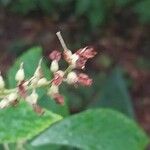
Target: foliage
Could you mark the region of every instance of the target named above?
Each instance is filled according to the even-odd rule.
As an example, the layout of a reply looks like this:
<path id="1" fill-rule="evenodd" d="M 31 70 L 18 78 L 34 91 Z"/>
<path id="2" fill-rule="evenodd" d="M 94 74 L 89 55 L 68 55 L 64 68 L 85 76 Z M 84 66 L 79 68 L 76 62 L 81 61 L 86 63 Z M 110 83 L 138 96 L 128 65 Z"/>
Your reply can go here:
<path id="1" fill-rule="evenodd" d="M 115 68 L 110 75 L 109 75 L 107 79 L 103 84 L 103 88 L 97 94 L 96 99 L 91 102 L 90 106 L 97 107 L 110 108 L 115 109 L 125 114 L 130 117 L 134 117 L 134 113 L 133 108 L 131 103 L 131 99 L 128 92 L 125 81 L 123 77 L 123 73 L 122 69 L 118 68 Z"/>
<path id="2" fill-rule="evenodd" d="M 147 23 L 149 22 L 150 14 L 149 6 L 150 2 L 149 0 L 113 0 L 109 1 L 103 0 L 93 0 L 95 1 L 87 0 L 70 0 L 72 1 L 66 0 L 65 1 L 59 0 L 18 0 L 14 1 L 10 0 L 4 1 L 5 0 L 0 0 L 0 3 L 5 7 L 14 12 L 21 13 L 22 15 L 26 15 L 32 12 L 37 12 L 39 11 L 46 15 L 49 15 L 53 17 L 53 19 L 57 19 L 67 15 L 68 16 L 72 16 L 72 15 L 76 17 L 76 19 L 80 19 L 85 18 L 86 20 L 86 24 L 90 24 L 92 28 L 102 25 L 108 21 L 115 19 L 115 15 L 118 10 L 121 10 L 120 13 L 126 12 L 130 10 L 132 14 L 136 14 L 139 21 L 143 23 Z M 64 7 L 67 8 L 65 12 Z M 68 15 L 68 10 L 69 12 L 70 15 Z"/>
<path id="3" fill-rule="evenodd" d="M 106 109 L 99 109 L 95 110 L 89 110 L 79 114 L 75 115 L 64 120 L 58 123 L 43 133 L 32 142 L 32 145 L 38 146 L 39 145 L 43 145 L 51 143 L 54 144 L 66 145 L 70 145 L 76 147 L 87 150 L 117 150 L 115 149 L 124 150 L 144 150 L 148 142 L 148 140 L 146 136 L 137 126 L 133 121 L 127 118 L 118 112 Z"/>
<path id="4" fill-rule="evenodd" d="M 16 107 L 10 108 L 9 108 L 0 111 L 0 134 L 0 143 L 10 143 L 14 142 L 27 140 L 32 138 L 40 133 L 47 128 L 52 124 L 57 121 L 61 119 L 62 117 L 53 113 L 49 111 L 46 111 L 44 115 L 42 116 L 37 115 L 35 112 L 33 112 L 32 108 L 28 106 L 24 103 L 23 103 Z"/>
<path id="5" fill-rule="evenodd" d="M 19 105 L 21 106 L 9 108 L 4 110 L 0 110 L 0 143 L 8 143 L 11 148 L 15 146 L 9 143 L 17 142 L 21 140 L 27 140 L 31 139 L 36 136 L 39 135 L 33 142 L 31 146 L 28 142 L 25 146 L 27 150 L 37 149 L 41 149 L 46 150 L 49 146 L 53 150 L 70 149 L 65 146 L 77 147 L 82 149 L 93 150 L 93 149 L 98 150 L 104 149 L 109 150 L 116 149 L 125 150 L 123 149 L 134 150 L 143 150 L 147 145 L 148 139 L 144 132 L 138 127 L 134 121 L 129 119 L 120 113 L 116 111 L 109 109 L 98 109 L 88 110 L 73 116 L 68 117 L 68 111 L 67 100 L 64 106 L 58 106 L 51 100 L 47 97 L 44 90 L 39 89 L 38 93 L 40 96 L 39 105 L 46 107 L 44 116 L 39 116 L 34 112 L 33 112 L 31 107 L 27 106 L 24 102 Z M 104 78 L 97 78 L 95 85 L 90 89 L 80 88 L 79 93 L 83 98 L 69 95 L 71 90 L 64 89 L 65 93 L 66 100 L 72 99 L 76 102 L 78 98 L 84 99 L 84 100 L 88 98 L 92 99 L 92 92 L 96 90 L 97 95 L 96 98 L 100 97 L 99 96 L 99 91 L 101 91 L 101 102 L 97 101 L 99 107 L 104 107 L 106 106 L 110 108 L 116 109 L 128 115 L 128 116 L 132 116 L 133 114 L 129 96 L 123 79 L 121 69 L 115 69 L 110 76 L 100 83 Z M 16 83 L 13 77 L 14 77 L 19 65 L 22 61 L 25 62 L 25 67 L 26 77 L 30 77 L 34 72 L 39 60 L 42 56 L 42 49 L 39 47 L 33 47 L 16 60 L 13 66 L 9 70 L 7 75 L 7 79 L 9 87 L 15 87 Z M 44 73 L 47 78 L 51 78 L 51 74 L 44 60 L 42 64 L 42 68 L 44 69 Z M 67 118 L 57 123 L 56 121 L 62 119 L 61 115 Z M 52 112 L 54 112 L 60 115 L 57 115 Z M 41 134 L 42 130 L 45 132 Z M 65 147 L 62 147 L 63 144 Z"/>

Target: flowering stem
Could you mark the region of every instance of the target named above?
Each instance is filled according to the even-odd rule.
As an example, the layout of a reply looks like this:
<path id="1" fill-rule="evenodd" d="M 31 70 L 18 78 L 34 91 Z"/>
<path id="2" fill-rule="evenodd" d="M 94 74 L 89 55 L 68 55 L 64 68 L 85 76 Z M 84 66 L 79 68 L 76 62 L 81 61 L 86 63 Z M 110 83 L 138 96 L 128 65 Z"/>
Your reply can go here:
<path id="1" fill-rule="evenodd" d="M 66 49 L 67 51 L 68 49 L 64 41 L 64 40 L 61 35 L 61 32 L 60 31 L 56 33 L 57 36 L 65 52 Z"/>

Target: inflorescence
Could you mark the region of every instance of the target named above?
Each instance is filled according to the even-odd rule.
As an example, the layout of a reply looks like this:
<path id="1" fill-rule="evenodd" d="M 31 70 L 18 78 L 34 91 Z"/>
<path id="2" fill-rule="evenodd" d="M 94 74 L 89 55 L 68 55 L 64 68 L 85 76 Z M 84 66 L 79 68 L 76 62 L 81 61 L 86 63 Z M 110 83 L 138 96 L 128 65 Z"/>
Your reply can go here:
<path id="1" fill-rule="evenodd" d="M 87 74 L 83 73 L 79 73 L 78 69 L 79 70 L 83 70 L 87 61 L 92 58 L 96 55 L 96 51 L 91 47 L 88 47 L 82 48 L 73 53 L 68 49 L 59 31 L 56 34 L 58 37 L 63 48 L 63 53 L 59 52 L 60 51 L 55 50 L 50 53 L 49 58 L 52 61 L 50 66 L 50 70 L 53 74 L 53 78 L 50 81 L 45 78 L 43 73 L 42 72 L 42 68 L 41 64 L 42 62 L 42 58 L 39 62 L 38 66 L 35 71 L 34 75 L 29 79 L 25 79 L 25 74 L 23 61 L 20 65 L 20 67 L 16 74 L 15 79 L 17 83 L 16 88 L 12 89 L 6 89 L 5 86 L 5 82 L 0 72 L 0 98 L 2 99 L 0 102 L 0 109 L 3 109 L 10 106 L 14 106 L 18 104 L 20 100 L 26 101 L 29 105 L 33 107 L 34 111 L 41 114 L 43 111 L 41 107 L 39 106 L 37 102 L 39 97 L 37 92 L 36 92 L 38 88 L 46 87 L 47 89 L 47 95 L 54 99 L 58 104 L 64 104 L 64 97 L 60 94 L 59 90 L 59 86 L 64 82 L 65 82 L 70 85 L 76 85 L 89 86 L 92 84 L 92 80 Z M 59 64 L 58 64 L 62 56 L 62 54 L 64 59 L 68 64 L 68 68 L 64 71 L 59 69 Z"/>

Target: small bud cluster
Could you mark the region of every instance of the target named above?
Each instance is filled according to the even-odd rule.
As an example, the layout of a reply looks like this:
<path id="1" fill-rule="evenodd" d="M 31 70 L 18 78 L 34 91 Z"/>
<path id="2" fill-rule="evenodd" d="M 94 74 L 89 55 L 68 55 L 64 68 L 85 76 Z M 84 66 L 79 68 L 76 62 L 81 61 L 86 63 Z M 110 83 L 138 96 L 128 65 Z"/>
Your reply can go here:
<path id="1" fill-rule="evenodd" d="M 14 89 L 5 89 L 5 83 L 1 74 L 0 72 L 0 98 L 3 98 L 0 102 L 0 109 L 7 108 L 5 107 L 17 105 L 22 98 L 25 101 L 31 106 L 33 107 L 34 111 L 41 114 L 43 111 L 37 103 L 38 101 L 38 94 L 36 91 L 37 88 L 47 87 L 47 95 L 54 99 L 56 103 L 60 104 L 64 104 L 64 97 L 60 94 L 59 89 L 60 85 L 64 82 L 65 82 L 70 85 L 78 85 L 89 86 L 92 84 L 92 80 L 87 74 L 83 73 L 79 73 L 79 70 L 83 70 L 87 61 L 92 58 L 96 55 L 96 53 L 93 48 L 89 47 L 86 47 L 78 50 L 73 54 L 66 46 L 60 33 L 61 32 L 56 33 L 61 43 L 64 50 L 63 53 L 59 52 L 60 51 L 55 50 L 49 55 L 49 59 L 52 61 L 50 66 L 50 70 L 53 74 L 53 78 L 50 81 L 45 78 L 43 73 L 42 72 L 42 66 L 41 68 L 42 58 L 39 62 L 38 66 L 33 75 L 30 79 L 26 80 L 25 77 L 24 64 L 22 63 L 21 62 L 20 67 L 16 74 L 15 79 L 17 83 L 17 87 Z M 64 71 L 59 68 L 59 62 L 62 57 L 62 54 L 64 59 L 68 64 L 68 68 Z"/>

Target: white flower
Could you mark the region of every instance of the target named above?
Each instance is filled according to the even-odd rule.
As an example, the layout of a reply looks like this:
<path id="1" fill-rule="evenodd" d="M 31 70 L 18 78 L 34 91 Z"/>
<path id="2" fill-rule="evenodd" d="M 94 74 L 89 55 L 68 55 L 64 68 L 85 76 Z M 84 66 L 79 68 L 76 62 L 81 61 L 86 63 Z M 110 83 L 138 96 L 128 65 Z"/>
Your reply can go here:
<path id="1" fill-rule="evenodd" d="M 76 66 L 76 62 L 79 58 L 80 57 L 76 54 L 73 54 L 71 57 L 71 65 L 74 69 Z"/>
<path id="2" fill-rule="evenodd" d="M 42 78 L 38 81 L 37 85 L 40 86 L 45 85 L 47 83 L 47 79 L 46 78 Z"/>
<path id="3" fill-rule="evenodd" d="M 57 60 L 53 60 L 51 64 L 50 69 L 53 73 L 54 72 L 58 71 L 59 67 L 58 62 Z"/>
<path id="4" fill-rule="evenodd" d="M 25 76 L 23 67 L 23 63 L 21 63 L 20 68 L 16 74 L 15 78 L 16 80 L 16 81 L 20 82 L 24 80 Z"/>
<path id="5" fill-rule="evenodd" d="M 0 101 L 0 109 L 2 109 L 8 106 L 9 106 L 9 101 L 6 99 L 4 99 Z"/>
<path id="6" fill-rule="evenodd" d="M 16 100 L 18 96 L 17 93 L 14 92 L 14 93 L 9 94 L 7 99 L 8 99 L 9 102 L 12 102 Z"/>
<path id="7" fill-rule="evenodd" d="M 31 105 L 36 104 L 38 99 L 38 95 L 34 89 L 31 94 L 32 95 L 29 95 L 26 99 L 27 102 Z"/>
<path id="8" fill-rule="evenodd" d="M 77 82 L 78 80 L 77 74 L 74 72 L 70 72 L 69 74 L 68 72 L 67 79 L 66 80 L 68 84 L 73 84 Z"/>
<path id="9" fill-rule="evenodd" d="M 3 89 L 5 87 L 5 83 L 2 76 L 1 77 L 1 72 L 0 74 L 0 89 Z"/>
<path id="10" fill-rule="evenodd" d="M 38 66 L 34 74 L 34 77 L 40 79 L 41 77 L 41 69 L 42 59 L 40 59 Z"/>

